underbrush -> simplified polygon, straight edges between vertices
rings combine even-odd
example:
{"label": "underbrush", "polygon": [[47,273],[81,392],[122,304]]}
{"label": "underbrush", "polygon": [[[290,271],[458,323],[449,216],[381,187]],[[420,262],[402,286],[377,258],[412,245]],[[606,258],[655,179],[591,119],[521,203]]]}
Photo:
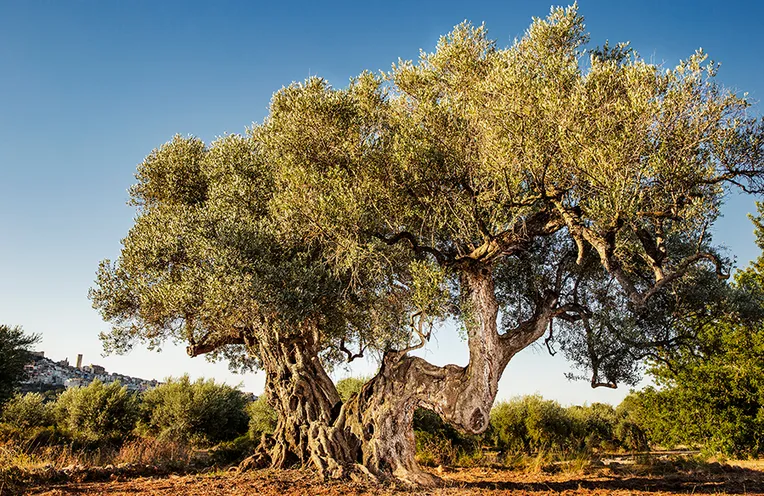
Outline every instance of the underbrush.
{"label": "underbrush", "polygon": [[0,489],[0,494],[15,493],[25,486],[67,481],[104,480],[116,477],[129,477],[173,473],[188,473],[201,471],[216,466],[217,458],[208,451],[195,449],[185,442],[153,438],[139,438],[125,442],[122,446],[83,446],[76,443],[53,445],[43,445],[32,443],[6,443],[0,446]]}

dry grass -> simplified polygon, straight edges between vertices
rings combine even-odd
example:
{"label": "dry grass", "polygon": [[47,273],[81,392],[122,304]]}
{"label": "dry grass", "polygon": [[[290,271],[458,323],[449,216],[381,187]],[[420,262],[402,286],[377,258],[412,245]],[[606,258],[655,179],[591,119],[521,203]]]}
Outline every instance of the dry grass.
{"label": "dry grass", "polygon": [[201,457],[200,452],[194,450],[186,443],[182,442],[147,438],[142,438],[123,445],[114,458],[114,464],[129,464],[152,465],[179,467],[198,465]]}
{"label": "dry grass", "polygon": [[[260,496],[316,494],[320,495],[423,494],[454,495],[479,494],[571,494],[594,495],[608,494],[665,495],[696,493],[727,494],[764,494],[764,460],[745,460],[722,463],[678,456],[668,459],[664,456],[622,457],[599,461],[583,454],[562,460],[548,453],[511,457],[505,460],[506,466],[472,466],[468,468],[437,467],[430,469],[445,480],[445,486],[431,490],[412,490],[404,487],[318,481],[311,472],[302,470],[280,471],[266,470],[243,474],[212,472],[206,474],[186,475],[193,466],[202,467],[210,458],[182,443],[145,439],[128,443],[118,450],[76,450],[70,446],[38,448],[0,445],[0,496],[23,492],[48,496],[71,494],[107,494],[111,496],[144,493],[163,495],[185,494],[211,496],[242,494],[256,494]],[[469,463],[477,464],[479,460],[470,458]]]}
{"label": "dry grass", "polygon": [[204,465],[208,460],[206,453],[192,450],[187,444],[173,441],[150,439],[141,439],[127,443],[119,448],[98,448],[94,449],[78,448],[73,445],[41,446],[11,443],[0,445],[0,495],[13,494],[30,485],[46,485],[75,480],[100,480],[123,476],[134,476],[140,474],[166,474],[172,472],[184,473]]}
{"label": "dry grass", "polygon": [[33,488],[29,494],[49,496],[73,495],[107,495],[111,496],[145,494],[167,496],[179,494],[187,495],[214,496],[255,494],[259,496],[296,495],[350,496],[415,494],[420,495],[463,496],[476,494],[496,496],[509,494],[544,495],[556,494],[593,496],[618,495],[664,496],[682,494],[764,494],[764,473],[740,468],[731,468],[718,472],[687,472],[680,470],[670,474],[653,475],[648,472],[640,474],[615,471],[603,467],[585,474],[561,473],[541,473],[533,474],[506,469],[485,467],[434,471],[446,481],[443,487],[425,490],[390,485],[384,486],[356,483],[325,482],[317,479],[311,472],[302,470],[271,471],[265,470],[241,474],[222,473],[94,482],[72,483]]}

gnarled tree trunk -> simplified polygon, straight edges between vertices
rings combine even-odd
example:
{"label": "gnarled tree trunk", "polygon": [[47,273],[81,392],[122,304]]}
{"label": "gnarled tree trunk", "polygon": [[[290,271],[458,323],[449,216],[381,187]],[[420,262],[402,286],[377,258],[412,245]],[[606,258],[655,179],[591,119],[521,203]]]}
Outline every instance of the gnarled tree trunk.
{"label": "gnarled tree trunk", "polygon": [[500,335],[497,328],[498,307],[490,267],[480,266],[464,272],[461,281],[470,356],[469,364],[465,367],[450,365],[442,367],[433,365],[423,359],[396,352],[388,352],[384,357],[380,371],[343,409],[343,419],[348,429],[361,443],[362,463],[372,474],[382,479],[393,478],[417,485],[432,485],[438,483],[438,478],[422,470],[416,463],[413,424],[414,411],[421,406],[435,411],[447,422],[469,434],[482,434],[489,426],[489,414],[497,393],[499,379],[512,356],[542,335],[551,317],[555,299],[550,296],[540,305],[535,315],[508,334]]}
{"label": "gnarled tree trunk", "polygon": [[452,365],[440,367],[404,352],[390,351],[385,354],[379,372],[347,404],[342,405],[335,387],[319,361],[318,332],[281,334],[272,331],[257,339],[258,353],[267,374],[266,391],[279,417],[276,430],[261,454],[247,463],[255,465],[270,461],[271,466],[279,468],[311,463],[325,477],[343,477],[359,471],[377,480],[396,479],[410,484],[429,486],[437,484],[439,479],[421,469],[416,462],[413,419],[416,408],[424,407],[435,411],[447,422],[467,433],[480,434],[488,428],[490,411],[497,393],[499,379],[512,356],[542,335],[552,316],[556,299],[550,296],[538,305],[536,314],[510,332],[500,336],[497,327],[498,308],[490,266],[483,265],[462,271],[461,284],[470,358],[467,367]]}
{"label": "gnarled tree trunk", "polygon": [[266,374],[266,395],[279,416],[274,434],[264,439],[256,454],[243,462],[239,469],[269,466],[280,468],[312,464],[323,477],[339,478],[348,475],[348,470],[353,467],[358,449],[357,443],[336,423],[341,407],[341,402],[335,387],[318,358],[318,336],[317,332],[280,334],[272,329],[258,337],[255,344]]}

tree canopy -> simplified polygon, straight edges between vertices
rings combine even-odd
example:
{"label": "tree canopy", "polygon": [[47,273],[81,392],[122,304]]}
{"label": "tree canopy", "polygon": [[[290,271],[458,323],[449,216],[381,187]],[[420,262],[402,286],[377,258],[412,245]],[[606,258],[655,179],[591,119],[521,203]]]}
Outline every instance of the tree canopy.
{"label": "tree canopy", "polygon": [[[140,339],[154,346],[169,338],[187,342],[189,354],[220,353],[238,364],[261,365],[268,372],[267,389],[280,417],[269,456],[275,466],[310,460],[322,473],[343,474],[360,459],[365,473],[420,483],[432,482],[413,459],[413,415],[418,407],[427,407],[464,432],[483,433],[504,367],[515,354],[544,336],[551,351],[558,345],[589,377],[593,387],[636,381],[642,358],[695,332],[686,315],[713,318],[727,299],[708,297],[727,294],[728,264],[709,236],[727,190],[761,193],[764,125],[746,112],[751,102],[715,82],[717,67],[700,50],[671,70],[648,62],[623,43],[592,48],[576,6],[554,9],[508,48],[498,48],[484,27],[461,23],[418,61],[400,61],[387,73],[364,72],[340,89],[317,77],[285,87],[273,96],[268,117],[244,136],[228,135],[207,146],[196,138],[175,137],[139,165],[131,197],[139,212],[117,263],[103,262],[91,298],[114,329],[103,336],[107,349],[124,350]],[[424,345],[442,320],[451,318],[464,328],[470,355],[468,366],[437,367],[407,352]],[[359,356],[366,349],[378,351],[380,372],[344,404],[324,369],[335,360]]]}
{"label": "tree canopy", "polygon": [[[764,330],[763,324],[764,294],[763,261],[761,256],[734,276],[731,311],[716,314],[713,320],[699,323],[696,315],[688,316],[698,333],[678,346],[661,349],[651,360],[650,372],[659,388],[650,388],[631,395],[629,399],[643,418],[652,420],[644,423],[654,443],[665,446],[680,445],[698,445],[708,452],[736,456],[757,456],[764,448]],[[759,247],[764,251],[762,216],[762,205],[759,203],[759,215],[753,218]]]}
{"label": "tree canopy", "polygon": [[5,325],[0,325],[0,356],[2,360],[0,364],[0,410],[5,402],[11,398],[20,381],[24,379],[24,366],[32,360],[31,347],[40,340],[38,335],[24,333],[22,328],[17,326],[12,327]]}

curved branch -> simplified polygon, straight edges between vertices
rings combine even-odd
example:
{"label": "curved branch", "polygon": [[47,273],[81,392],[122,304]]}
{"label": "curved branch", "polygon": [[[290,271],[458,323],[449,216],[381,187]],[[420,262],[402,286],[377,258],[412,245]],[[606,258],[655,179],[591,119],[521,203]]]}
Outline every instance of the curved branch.
{"label": "curved branch", "polygon": [[[410,327],[415,331],[419,338],[419,342],[396,352],[399,357],[401,357],[412,351],[422,348],[430,340],[431,334],[431,328],[425,333],[422,328],[426,317],[423,312],[420,311],[412,314],[411,318]],[[419,317],[417,324],[414,321],[416,317]]]}
{"label": "curved branch", "polygon": [[365,346],[359,346],[359,351],[354,354],[345,346],[345,340],[343,337],[340,341],[339,347],[340,351],[344,352],[347,356],[346,363],[350,363],[358,358],[362,358],[365,350]]}
{"label": "curved branch", "polygon": [[698,262],[702,260],[710,261],[715,265],[717,276],[723,279],[729,278],[729,273],[724,273],[721,261],[715,254],[703,252],[696,253],[682,260],[671,273],[665,274],[663,263],[667,256],[663,245],[650,239],[649,233],[637,233],[651,263],[656,280],[650,288],[644,291],[639,290],[623,269],[620,262],[615,255],[615,243],[616,233],[621,224],[618,224],[604,236],[584,224],[574,210],[557,201],[557,207],[564,219],[574,239],[580,237],[587,242],[597,251],[602,265],[618,282],[631,302],[638,308],[643,308],[649,299],[657,293],[665,286],[684,275]]}
{"label": "curved branch", "polygon": [[230,334],[218,337],[214,336],[213,333],[209,333],[199,342],[191,342],[186,348],[186,352],[190,357],[194,357],[211,352],[223,346],[240,344],[242,345],[247,344],[245,339],[244,330],[238,332],[235,334]]}
{"label": "curved branch", "polygon": [[373,236],[390,246],[404,240],[409,242],[414,252],[418,254],[429,254],[435,257],[435,258],[439,264],[445,264],[449,258],[442,252],[432,247],[420,245],[415,235],[406,231],[402,231],[391,237],[388,237],[380,233],[372,233]]}

